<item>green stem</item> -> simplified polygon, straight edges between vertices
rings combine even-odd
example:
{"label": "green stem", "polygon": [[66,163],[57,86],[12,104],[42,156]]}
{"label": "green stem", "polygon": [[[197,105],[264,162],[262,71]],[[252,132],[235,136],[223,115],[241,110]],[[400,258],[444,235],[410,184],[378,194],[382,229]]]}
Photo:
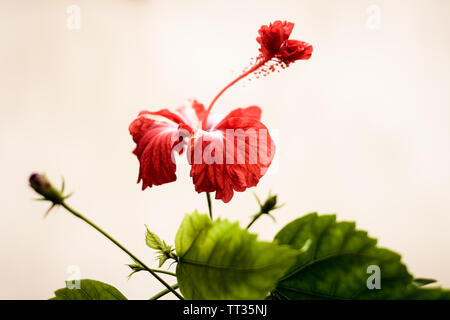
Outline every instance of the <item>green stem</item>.
{"label": "green stem", "polygon": [[213,219],[212,210],[212,206],[211,197],[209,192],[206,193],[207,201],[208,205],[209,215],[211,219],[212,221]]}
{"label": "green stem", "polygon": [[250,223],[247,225],[246,229],[248,229],[252,226],[254,222],[260,218],[264,213],[260,211],[260,212],[255,215]]}
{"label": "green stem", "polygon": [[[150,300],[156,300],[160,298],[170,292],[171,292],[170,290],[166,289],[158,293],[149,299]],[[174,290],[178,288],[178,284],[176,284],[170,287]]]}
{"label": "green stem", "polygon": [[176,276],[176,274],[172,272],[158,269],[151,269],[153,268],[149,269],[156,273],[160,273],[169,275],[177,277]]}
{"label": "green stem", "polygon": [[74,215],[87,223],[102,234],[111,241],[118,247],[121,249],[135,261],[141,265],[146,270],[151,274],[172,293],[181,300],[184,298],[177,292],[151,269],[147,266],[140,260],[123,246],[117,241],[95,224],[78,212],[69,206],[63,201],[61,204],[63,207]]}

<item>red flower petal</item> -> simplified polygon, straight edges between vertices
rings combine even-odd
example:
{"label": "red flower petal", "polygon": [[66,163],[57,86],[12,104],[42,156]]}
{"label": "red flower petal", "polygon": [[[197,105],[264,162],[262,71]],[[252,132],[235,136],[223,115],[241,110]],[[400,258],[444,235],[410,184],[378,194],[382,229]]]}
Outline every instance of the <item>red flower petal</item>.
{"label": "red flower petal", "polygon": [[196,100],[189,99],[185,104],[180,107],[176,109],[176,113],[180,115],[184,121],[186,123],[195,130],[201,126],[201,122],[205,113],[204,105],[200,103]]}
{"label": "red flower petal", "polygon": [[252,118],[258,120],[260,120],[262,111],[261,110],[258,106],[251,106],[249,107],[243,108],[239,108],[235,109],[228,114],[224,117],[216,114],[209,114],[205,130],[208,131],[212,131],[219,123],[228,118],[235,117],[245,117]]}
{"label": "red flower petal", "polygon": [[142,180],[142,189],[174,181],[176,180],[176,167],[172,152],[182,152],[182,140],[180,127],[191,129],[189,125],[178,115],[165,109],[155,112],[142,111],[137,118],[130,124],[129,129],[130,133],[133,137],[136,147],[133,152],[138,158],[140,165],[138,183]]}
{"label": "red flower petal", "polygon": [[278,53],[281,46],[284,41],[288,39],[291,33],[295,23],[284,21],[285,22],[276,21],[267,25],[262,25],[258,32],[260,36],[256,40],[261,46],[260,51],[264,58],[268,60],[272,58]]}
{"label": "red flower petal", "polygon": [[[230,201],[235,191],[241,192],[250,187],[256,186],[260,179],[264,175],[272,160],[275,152],[273,142],[266,127],[258,120],[261,111],[257,106],[243,109],[237,109],[233,111],[218,124],[214,128],[211,132],[202,131],[195,135],[191,141],[188,153],[188,159],[192,166],[190,174],[194,181],[196,192],[216,192],[216,199],[220,199],[225,203]],[[246,114],[244,110],[248,110],[248,117],[236,116]]]}
{"label": "red flower petal", "polygon": [[224,119],[235,117],[245,117],[254,119],[259,120],[261,119],[262,110],[257,106],[251,106],[249,107],[243,108],[239,108],[235,109],[228,114]]}
{"label": "red flower petal", "polygon": [[[288,40],[294,26],[294,24],[290,22],[275,21],[267,26],[262,26],[258,31],[260,36],[256,40],[261,46],[259,50],[261,51],[260,58],[262,62],[268,61],[274,58],[286,66],[297,60],[306,60],[310,58],[313,50],[312,46],[305,42],[296,40]],[[269,72],[274,70],[269,68]]]}
{"label": "red flower petal", "polygon": [[279,54],[278,58],[287,64],[287,65],[297,60],[308,60],[311,56],[313,51],[313,47],[309,44],[305,42],[296,40],[287,40],[281,45]]}

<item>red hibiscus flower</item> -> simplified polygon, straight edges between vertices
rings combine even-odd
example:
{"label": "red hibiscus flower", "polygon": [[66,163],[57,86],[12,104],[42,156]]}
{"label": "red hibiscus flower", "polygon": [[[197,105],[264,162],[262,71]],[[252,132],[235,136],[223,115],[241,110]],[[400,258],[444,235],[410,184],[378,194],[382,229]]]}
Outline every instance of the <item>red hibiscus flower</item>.
{"label": "red hibiscus flower", "polygon": [[277,21],[266,26],[262,26],[259,31],[260,54],[256,60],[255,64],[222,89],[211,102],[207,109],[195,100],[189,100],[186,104],[172,112],[165,108],[156,112],[142,111],[128,128],[136,145],[134,152],[140,163],[138,183],[142,181],[142,189],[171,182],[176,180],[176,166],[173,154],[186,152],[188,160],[191,165],[191,176],[197,192],[215,192],[215,197],[225,202],[230,201],[235,191],[243,191],[256,185],[267,170],[274,156],[275,148],[267,129],[260,121],[261,109],[255,106],[235,109],[223,118],[209,113],[220,96],[229,88],[243,78],[253,73],[267,73],[273,71],[278,63],[283,68],[295,61],[309,59],[312,53],[312,46],[304,42],[289,39],[294,23]]}
{"label": "red hibiscus flower", "polygon": [[191,175],[197,192],[216,192],[216,199],[220,199],[226,202],[230,201],[235,191],[243,191],[247,188],[255,186],[265,173],[273,158],[275,149],[271,138],[266,127],[260,121],[261,109],[255,106],[235,109],[224,117],[213,115],[208,117],[205,130],[201,129],[202,117],[205,113],[204,106],[194,100],[189,100],[185,105],[172,112],[166,109],[155,112],[142,111],[129,127],[130,132],[137,146],[134,151],[140,162],[139,178],[138,182],[142,181],[142,189],[153,186],[171,182],[176,180],[176,168],[174,153],[182,154],[186,149],[188,160],[191,165]]}

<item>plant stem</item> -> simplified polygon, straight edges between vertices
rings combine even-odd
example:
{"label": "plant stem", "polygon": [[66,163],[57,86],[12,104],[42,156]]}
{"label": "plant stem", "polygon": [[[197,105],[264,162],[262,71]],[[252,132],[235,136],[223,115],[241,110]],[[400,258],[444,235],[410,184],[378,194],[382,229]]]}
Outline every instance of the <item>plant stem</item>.
{"label": "plant stem", "polygon": [[248,229],[252,226],[254,222],[260,218],[264,213],[260,211],[260,212],[255,215],[254,216],[251,222],[247,225],[246,229]]}
{"label": "plant stem", "polygon": [[209,192],[206,193],[207,201],[208,205],[209,215],[211,219],[212,221],[213,219],[212,210],[212,206],[211,197]]}
{"label": "plant stem", "polygon": [[151,269],[153,268],[149,269],[156,273],[160,273],[170,275],[176,277],[176,274],[172,272],[158,269]]}
{"label": "plant stem", "polygon": [[[171,292],[170,290],[166,289],[158,293],[149,299],[150,300],[156,300],[160,298],[170,292]],[[174,290],[178,288],[178,284],[176,284],[170,287]]]}
{"label": "plant stem", "polygon": [[117,241],[95,224],[84,216],[69,206],[63,201],[61,204],[63,207],[74,215],[87,223],[102,234],[111,241],[117,246],[121,249],[135,261],[138,263],[149,272],[162,284],[179,299],[183,301],[183,297],[177,292],[151,269],[147,266],[140,260]]}
{"label": "plant stem", "polygon": [[207,109],[204,115],[202,122],[202,129],[205,130],[206,128],[206,124],[208,116],[213,106],[220,96],[229,88],[239,81],[255,71],[265,64],[268,60],[261,60],[251,68],[239,76],[223,88],[214,98]]}
{"label": "plant stem", "polygon": [[[176,277],[176,273],[175,273],[168,271],[159,269],[155,269],[151,268],[149,269],[153,271],[153,272],[158,273],[169,275]],[[138,270],[136,270],[136,272],[143,271],[148,271],[143,267]],[[129,264],[128,266],[130,266]]]}

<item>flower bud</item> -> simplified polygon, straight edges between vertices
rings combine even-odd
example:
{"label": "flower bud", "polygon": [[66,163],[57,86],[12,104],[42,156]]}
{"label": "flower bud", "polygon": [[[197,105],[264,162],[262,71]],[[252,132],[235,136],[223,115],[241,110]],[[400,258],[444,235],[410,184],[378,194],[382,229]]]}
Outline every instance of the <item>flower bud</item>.
{"label": "flower bud", "polygon": [[30,186],[39,194],[42,195],[44,199],[50,201],[54,204],[61,204],[64,199],[62,192],[56,189],[48,180],[45,174],[37,173],[32,173],[29,179]]}
{"label": "flower bud", "polygon": [[261,212],[264,213],[268,213],[273,210],[276,209],[277,201],[277,195],[270,195],[269,193],[269,196],[262,206],[261,207]]}

